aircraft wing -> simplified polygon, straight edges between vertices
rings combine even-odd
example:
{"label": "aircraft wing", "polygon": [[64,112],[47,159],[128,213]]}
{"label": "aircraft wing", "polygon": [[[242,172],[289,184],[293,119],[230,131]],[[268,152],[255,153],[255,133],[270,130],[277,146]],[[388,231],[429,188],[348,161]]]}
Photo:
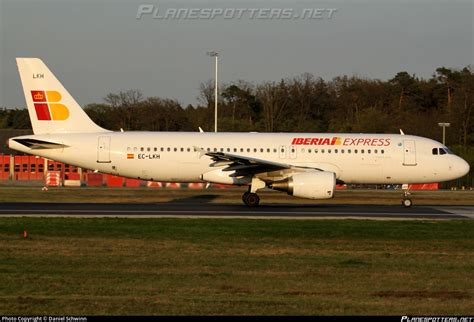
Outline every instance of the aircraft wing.
{"label": "aircraft wing", "polygon": [[309,169],[321,171],[321,169],[296,166],[267,160],[221,152],[209,152],[198,148],[202,155],[207,155],[215,162],[210,165],[216,167],[227,165],[222,171],[236,171],[230,177],[236,177],[252,175],[261,173],[282,170],[286,170]]}

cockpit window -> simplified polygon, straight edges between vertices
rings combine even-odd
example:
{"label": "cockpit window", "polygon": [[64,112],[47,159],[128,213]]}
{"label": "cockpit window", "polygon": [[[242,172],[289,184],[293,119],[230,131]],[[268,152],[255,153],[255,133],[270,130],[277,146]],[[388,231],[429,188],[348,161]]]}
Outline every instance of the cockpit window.
{"label": "cockpit window", "polygon": [[434,155],[438,155],[453,154],[453,152],[446,147],[442,148],[433,148],[432,150],[432,154]]}

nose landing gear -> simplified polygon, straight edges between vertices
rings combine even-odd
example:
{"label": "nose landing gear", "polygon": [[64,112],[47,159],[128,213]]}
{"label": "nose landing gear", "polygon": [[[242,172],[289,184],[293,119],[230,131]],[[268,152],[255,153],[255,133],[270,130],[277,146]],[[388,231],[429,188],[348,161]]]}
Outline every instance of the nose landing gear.
{"label": "nose landing gear", "polygon": [[412,201],[409,197],[411,194],[408,189],[408,187],[405,189],[403,189],[402,201],[402,205],[406,208],[408,208],[412,206]]}

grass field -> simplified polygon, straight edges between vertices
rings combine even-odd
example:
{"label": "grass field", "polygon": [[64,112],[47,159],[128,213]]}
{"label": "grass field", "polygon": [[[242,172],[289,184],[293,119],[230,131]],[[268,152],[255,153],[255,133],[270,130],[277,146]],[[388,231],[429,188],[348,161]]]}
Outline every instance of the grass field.
{"label": "grass field", "polygon": [[[47,191],[42,191],[40,187],[28,187],[0,186],[0,202],[113,202],[144,202],[148,203],[165,202],[180,202],[185,201],[217,203],[229,203],[242,204],[241,197],[246,188],[198,190],[182,189],[159,189],[135,188],[125,189],[103,188],[51,188]],[[258,192],[261,199],[261,204],[346,204],[367,204],[390,205],[401,205],[401,192],[393,190],[336,190],[335,198],[328,200],[312,200],[296,198],[281,192],[266,190],[262,190]],[[474,205],[474,191],[459,191],[439,190],[437,191],[413,191],[412,198],[415,205]]]}
{"label": "grass field", "polygon": [[[298,314],[355,314],[474,315],[474,221],[389,221],[343,220],[301,221],[276,220],[146,219],[8,218],[0,218],[0,312],[7,315],[120,314]],[[19,236],[26,226],[30,237],[25,241]]]}

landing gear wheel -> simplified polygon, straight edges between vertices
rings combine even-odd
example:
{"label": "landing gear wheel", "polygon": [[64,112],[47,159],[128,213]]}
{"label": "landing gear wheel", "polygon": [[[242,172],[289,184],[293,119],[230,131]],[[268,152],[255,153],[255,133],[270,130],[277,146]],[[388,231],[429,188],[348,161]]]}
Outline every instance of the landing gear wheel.
{"label": "landing gear wheel", "polygon": [[260,199],[256,193],[252,193],[246,192],[243,196],[243,200],[246,205],[250,207],[254,207],[259,205],[259,203]]}
{"label": "landing gear wheel", "polygon": [[247,200],[246,202],[248,195],[251,193],[249,192],[245,192],[242,196],[242,201],[246,204],[247,204]]}
{"label": "landing gear wheel", "polygon": [[406,208],[408,208],[412,206],[412,200],[408,198],[406,198],[402,200],[402,205]]}

